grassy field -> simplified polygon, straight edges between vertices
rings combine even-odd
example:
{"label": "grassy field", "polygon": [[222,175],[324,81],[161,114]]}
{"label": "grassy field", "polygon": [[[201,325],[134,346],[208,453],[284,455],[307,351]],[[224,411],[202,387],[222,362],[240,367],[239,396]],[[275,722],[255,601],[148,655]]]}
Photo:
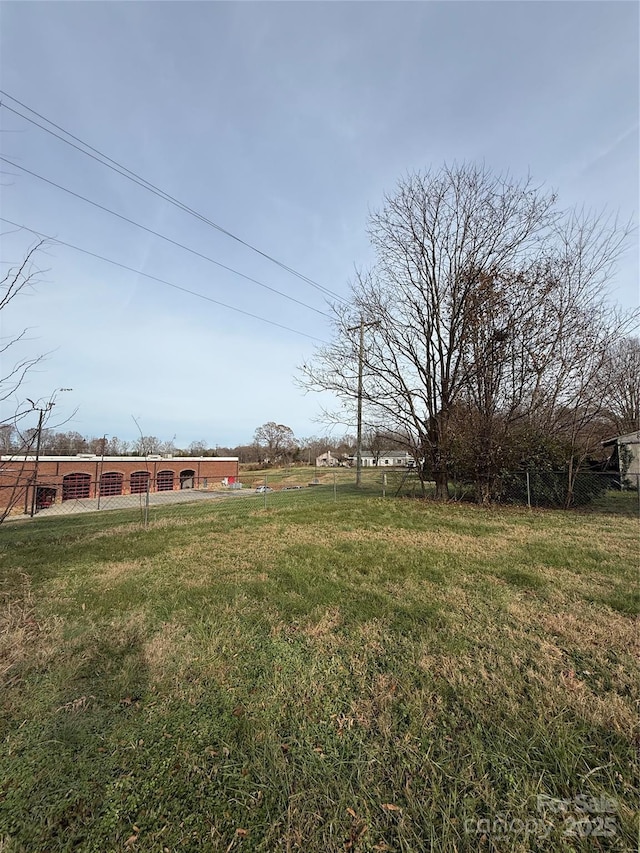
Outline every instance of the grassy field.
{"label": "grassy field", "polygon": [[[1,717],[0,788],[0,849],[4,853],[70,851],[364,851],[513,851],[636,850],[637,832],[633,730],[637,720],[638,522],[634,495],[616,498],[618,513],[503,510],[342,495],[339,502],[317,500],[312,491],[285,493],[267,507],[230,502],[175,507],[143,531],[136,513],[106,513],[7,525],[0,530],[3,607],[0,626]],[[540,795],[569,801],[563,814],[536,804]]]}
{"label": "grassy field", "polygon": [[[296,485],[306,486],[314,480],[318,480],[321,485],[332,485],[335,480],[338,485],[344,485],[355,482],[355,469],[342,467],[328,468],[319,468],[312,466],[296,466],[259,470],[251,470],[241,466],[240,478],[245,487],[252,488],[266,483],[276,489],[280,489]],[[365,483],[376,487],[379,494],[378,485],[381,481],[381,469],[363,469],[362,474]],[[399,472],[403,469],[392,469]]]}

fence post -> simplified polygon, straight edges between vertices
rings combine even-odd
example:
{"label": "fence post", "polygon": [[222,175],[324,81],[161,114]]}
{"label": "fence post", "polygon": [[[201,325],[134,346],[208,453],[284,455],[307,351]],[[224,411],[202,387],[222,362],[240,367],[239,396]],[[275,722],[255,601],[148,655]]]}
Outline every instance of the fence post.
{"label": "fence post", "polygon": [[264,481],[264,509],[268,508],[267,507],[267,491],[268,477],[266,473],[265,472]]}
{"label": "fence post", "polygon": [[385,499],[386,495],[387,475],[385,471],[382,476],[382,497]]}
{"label": "fence post", "polygon": [[147,479],[147,485],[145,497],[144,512],[144,529],[148,528],[149,508],[150,486],[150,476]]}
{"label": "fence post", "polygon": [[527,495],[527,504],[529,509],[531,509],[531,504],[530,481],[530,474],[528,470],[526,473]]}
{"label": "fence post", "polygon": [[334,502],[337,502],[337,476],[335,470],[333,473],[333,484],[334,498]]}

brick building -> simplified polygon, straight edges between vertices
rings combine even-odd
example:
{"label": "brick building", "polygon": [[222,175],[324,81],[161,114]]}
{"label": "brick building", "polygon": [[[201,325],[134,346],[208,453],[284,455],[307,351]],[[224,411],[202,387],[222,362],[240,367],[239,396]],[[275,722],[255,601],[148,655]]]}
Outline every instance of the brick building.
{"label": "brick building", "polygon": [[90,454],[80,454],[76,456],[41,456],[36,464],[35,458],[30,456],[0,456],[0,512],[10,505],[14,506],[16,512],[30,512],[31,508],[41,509],[63,501],[184,489],[208,489],[220,486],[222,481],[231,484],[238,478],[239,462],[237,457],[174,457],[152,456],[143,457],[107,456],[103,457]]}

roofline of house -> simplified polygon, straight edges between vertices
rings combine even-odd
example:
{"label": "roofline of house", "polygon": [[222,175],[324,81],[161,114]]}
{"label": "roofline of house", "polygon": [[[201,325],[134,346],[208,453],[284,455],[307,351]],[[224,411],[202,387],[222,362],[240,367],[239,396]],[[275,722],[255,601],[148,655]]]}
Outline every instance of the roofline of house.
{"label": "roofline of house", "polygon": [[632,444],[640,444],[640,430],[621,435],[600,442],[602,447],[608,447],[617,444],[623,444],[627,445]]}
{"label": "roofline of house", "polygon": [[[379,454],[374,454],[368,451],[361,453],[361,456],[366,458],[387,457],[395,456],[399,457],[410,456],[412,455],[407,451],[393,451],[383,452]],[[351,456],[350,454],[349,458],[356,458],[356,453]]]}

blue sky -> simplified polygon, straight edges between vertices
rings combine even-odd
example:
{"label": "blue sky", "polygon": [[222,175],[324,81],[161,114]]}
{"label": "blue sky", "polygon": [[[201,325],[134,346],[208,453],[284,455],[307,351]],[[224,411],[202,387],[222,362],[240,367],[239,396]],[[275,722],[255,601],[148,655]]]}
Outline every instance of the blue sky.
{"label": "blue sky", "polygon": [[[0,6],[1,88],[228,230],[345,298],[355,265],[364,268],[371,259],[366,234],[367,215],[405,172],[459,160],[480,160],[494,170],[532,177],[559,192],[561,206],[579,205],[638,219],[638,4],[634,2],[247,3],[48,3],[3,2]],[[330,331],[322,293],[251,251],[89,159],[4,109],[0,109],[2,156],[309,305],[301,307],[3,164],[1,216],[303,333],[277,328],[55,244],[38,261],[46,271],[39,285],[3,313],[3,336],[29,326],[29,351],[50,353],[22,390],[32,399],[59,387],[74,389],[59,398],[60,418],[78,409],[67,427],[85,434],[136,438],[135,415],[144,432],[185,445],[201,437],[213,445],[246,443],[259,425],[271,419],[289,425],[300,438],[324,431],[315,419],[332,400],[301,392],[293,383],[297,366],[311,357],[315,338],[327,341]],[[638,242],[635,234],[613,282],[614,297],[627,309],[638,304]],[[3,224],[2,267],[19,260],[33,237]]]}

